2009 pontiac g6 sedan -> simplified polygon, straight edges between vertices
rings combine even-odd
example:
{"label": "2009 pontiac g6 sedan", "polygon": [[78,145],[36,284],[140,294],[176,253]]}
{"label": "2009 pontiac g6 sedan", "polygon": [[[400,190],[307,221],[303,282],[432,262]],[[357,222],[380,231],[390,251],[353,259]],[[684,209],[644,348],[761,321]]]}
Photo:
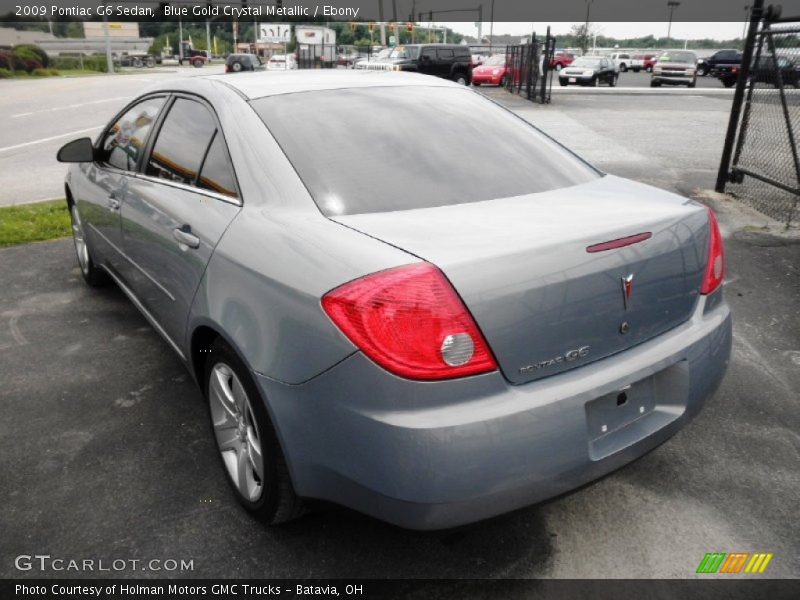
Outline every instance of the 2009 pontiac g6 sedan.
{"label": "2009 pontiac g6 sedan", "polygon": [[130,103],[94,142],[84,137],[61,148],[58,159],[71,163],[65,183],[80,270],[91,286],[113,279],[181,357],[204,391],[224,471],[242,505],[271,524],[299,514],[302,498],[327,499],[406,527],[431,530],[476,521],[558,495],[612,471],[661,444],[697,413],[723,377],[731,347],[731,318],[722,290],[724,252],[714,213],[689,199],[599,172],[520,118],[476,93],[445,80],[405,73],[301,72],[193,78],[153,90]]}

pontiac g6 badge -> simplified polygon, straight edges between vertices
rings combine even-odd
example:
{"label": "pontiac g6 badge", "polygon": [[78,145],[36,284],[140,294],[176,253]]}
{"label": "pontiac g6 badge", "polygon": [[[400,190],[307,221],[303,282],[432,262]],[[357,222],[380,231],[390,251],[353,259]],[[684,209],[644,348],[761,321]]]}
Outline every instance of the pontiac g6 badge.
{"label": "pontiac g6 badge", "polygon": [[621,281],[623,294],[624,306],[626,310],[630,308],[631,303],[631,299],[633,280],[633,274],[630,274],[624,277],[621,277]]}
{"label": "pontiac g6 badge", "polygon": [[547,360],[530,365],[519,368],[519,373],[523,374],[565,362],[571,362],[587,356],[590,350],[590,346],[583,346],[578,348],[569,350],[562,354]]}

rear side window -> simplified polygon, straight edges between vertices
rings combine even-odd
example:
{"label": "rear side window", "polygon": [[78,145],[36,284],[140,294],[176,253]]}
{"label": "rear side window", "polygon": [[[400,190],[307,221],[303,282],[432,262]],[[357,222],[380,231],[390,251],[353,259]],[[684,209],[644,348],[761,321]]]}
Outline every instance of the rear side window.
{"label": "rear side window", "polygon": [[280,144],[322,212],[329,216],[414,209],[481,201],[545,191],[583,183],[600,176],[595,170],[521,119],[472,91],[452,87],[400,86],[317,91],[267,97],[252,101],[252,106]]}
{"label": "rear side window", "polygon": [[214,137],[203,164],[198,182],[198,187],[212,191],[216,193],[232,197],[237,197],[235,180],[229,156],[222,136],[218,130]]}
{"label": "rear side window", "polygon": [[437,49],[438,58],[441,60],[452,60],[454,57],[454,53],[452,49]]}
{"label": "rear side window", "polygon": [[159,132],[147,165],[146,174],[178,183],[190,185],[194,184],[207,149],[216,129],[215,121],[206,107],[200,103],[182,98],[178,98],[171,107]]}
{"label": "rear side window", "polygon": [[113,167],[128,171],[135,171],[139,157],[146,143],[153,124],[165,100],[164,96],[144,100],[125,112],[123,116],[113,124],[106,134],[103,143],[103,162]]}

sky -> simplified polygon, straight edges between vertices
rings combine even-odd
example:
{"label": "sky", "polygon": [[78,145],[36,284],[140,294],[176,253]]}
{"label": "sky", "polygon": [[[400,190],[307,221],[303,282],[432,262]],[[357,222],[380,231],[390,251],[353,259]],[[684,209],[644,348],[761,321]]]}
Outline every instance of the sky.
{"label": "sky", "polygon": [[[741,22],[672,22],[670,37],[678,39],[697,39],[708,38],[722,40],[743,37],[744,18]],[[591,22],[598,34],[622,39],[642,36],[650,34],[658,37],[667,35],[668,22]],[[526,35],[535,30],[538,35],[544,35],[549,24],[551,31],[555,36],[568,33],[573,25],[582,25],[582,23],[562,22],[551,23],[515,22],[494,22],[494,34]],[[458,33],[477,37],[477,27],[472,22],[449,22],[436,24],[447,26]],[[489,35],[490,23],[484,22],[482,31],[484,36]]]}

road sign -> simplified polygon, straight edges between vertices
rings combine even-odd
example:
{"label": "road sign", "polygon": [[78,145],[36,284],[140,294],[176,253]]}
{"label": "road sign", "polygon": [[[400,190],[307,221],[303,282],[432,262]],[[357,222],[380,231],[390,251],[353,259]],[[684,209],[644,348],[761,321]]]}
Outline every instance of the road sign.
{"label": "road sign", "polygon": [[259,24],[259,31],[258,42],[263,43],[288,43],[291,39],[292,26],[283,24]]}

